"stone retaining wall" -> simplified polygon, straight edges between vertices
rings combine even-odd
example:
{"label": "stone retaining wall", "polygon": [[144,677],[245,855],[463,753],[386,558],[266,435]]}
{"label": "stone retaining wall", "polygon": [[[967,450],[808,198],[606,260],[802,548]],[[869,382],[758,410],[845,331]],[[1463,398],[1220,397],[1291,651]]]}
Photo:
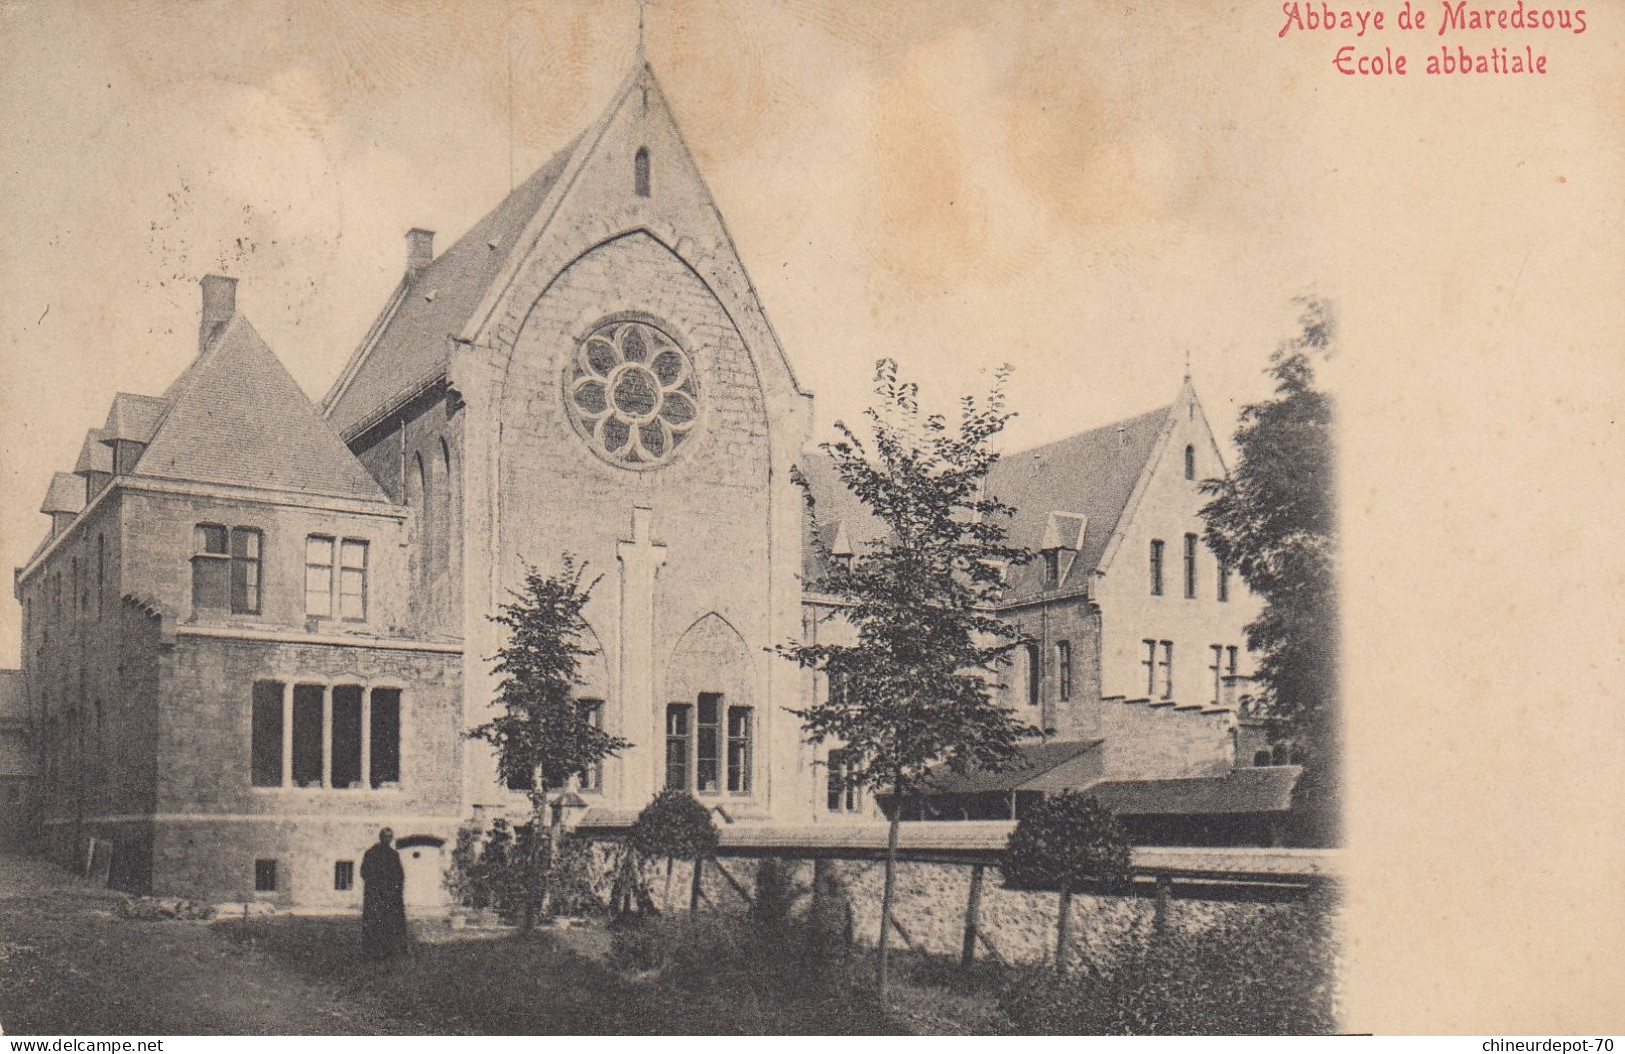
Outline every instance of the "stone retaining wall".
{"label": "stone retaining wall", "polygon": [[[895,916],[909,940],[894,940],[893,947],[912,947],[931,954],[957,957],[961,950],[965,912],[972,872],[965,864],[899,863]],[[988,943],[1006,963],[1053,962],[1059,896],[1053,892],[1028,892],[1005,888],[1000,870],[989,865],[984,873],[979,928],[987,942],[978,946],[977,958],[989,958]],[[1106,966],[1113,946],[1136,927],[1151,928],[1156,902],[1148,896],[1078,894],[1073,896],[1072,939],[1074,961],[1088,960]],[[884,879],[884,862],[833,860],[826,864],[839,886],[837,912],[849,910],[854,941],[871,947],[877,941]],[[705,866],[702,911],[749,912],[749,904],[721,872],[725,871],[754,898],[763,859],[725,858]],[[1180,898],[1169,900],[1168,924],[1176,927],[1202,929],[1220,920],[1289,910],[1293,905]],[[794,913],[799,916],[812,909],[813,861],[784,859],[793,886]],[[677,860],[672,866],[670,912],[678,915],[688,912],[693,863]],[[645,871],[655,903],[665,911],[666,864],[660,860]],[[594,849],[604,867],[602,893],[607,899],[610,883],[608,849]]]}

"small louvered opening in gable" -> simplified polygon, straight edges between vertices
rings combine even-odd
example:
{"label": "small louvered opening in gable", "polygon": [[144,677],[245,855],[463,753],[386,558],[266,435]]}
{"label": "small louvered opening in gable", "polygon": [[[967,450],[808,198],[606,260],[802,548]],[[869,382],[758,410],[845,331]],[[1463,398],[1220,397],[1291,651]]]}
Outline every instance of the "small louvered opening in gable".
{"label": "small louvered opening in gable", "polygon": [[634,161],[634,184],[635,194],[640,197],[650,197],[650,160],[647,148],[640,147],[636,153]]}

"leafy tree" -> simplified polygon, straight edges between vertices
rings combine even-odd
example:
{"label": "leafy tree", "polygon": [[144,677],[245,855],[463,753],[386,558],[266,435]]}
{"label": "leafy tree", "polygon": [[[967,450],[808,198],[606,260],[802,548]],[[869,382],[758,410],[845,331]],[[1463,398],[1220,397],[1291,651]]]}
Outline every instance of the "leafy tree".
{"label": "leafy tree", "polygon": [[1121,886],[1131,878],[1131,853],[1128,839],[1111,812],[1092,797],[1071,791],[1044,799],[1022,817],[1008,839],[1001,867],[1007,883],[1016,888],[1060,890],[1057,926],[1056,969],[1061,975],[1067,973],[1071,900],[1073,892],[1092,884],[1111,888]]}
{"label": "leafy tree", "polygon": [[1031,559],[1031,552],[1006,544],[1005,523],[1012,510],[984,496],[983,482],[998,458],[990,443],[1009,421],[1002,390],[1009,368],[1000,369],[985,404],[964,397],[956,427],[941,415],[922,413],[916,384],[899,380],[897,363],[883,358],[876,366],[877,405],[865,411],[874,438],[868,443],[838,422],[839,441],[823,444],[843,484],[887,527],[887,536],[868,542],[850,563],[826,558],[828,572],[816,586],[842,603],[836,614],[855,630],[856,644],[793,643],[780,646],[780,654],[842,686],[819,704],[795,712],[813,742],[839,741],[855,782],[892,798],[879,947],[879,997],[884,1004],[899,830],[903,800],[933,765],[944,762],[957,772],[1006,767],[1016,755],[1018,738],[1038,731],[1024,726],[994,696],[997,672],[1019,635],[990,611],[1001,590],[1002,567]]}
{"label": "leafy tree", "polygon": [[1271,356],[1268,374],[1275,380],[1275,397],[1243,408],[1234,438],[1240,457],[1229,478],[1204,481],[1204,491],[1213,496],[1202,512],[1207,524],[1205,540],[1222,564],[1235,569],[1264,604],[1261,616],[1247,627],[1248,647],[1260,656],[1257,673],[1262,688],[1259,713],[1287,727],[1306,768],[1295,803],[1308,829],[1301,833],[1312,840],[1336,840],[1340,754],[1338,679],[1340,628],[1336,579],[1338,538],[1334,490],[1333,402],[1315,386],[1315,366],[1333,353],[1336,321],[1326,301],[1302,299],[1301,333],[1283,342]]}
{"label": "leafy tree", "polygon": [[670,910],[670,889],[675,858],[691,859],[697,869],[702,865],[702,861],[713,854],[718,843],[719,833],[708,809],[685,791],[667,789],[658,794],[639,814],[630,832],[630,845],[634,852],[646,859],[666,858],[667,863],[664,899],[666,910]]}
{"label": "leafy tree", "polygon": [[492,620],[508,628],[508,640],[493,659],[500,681],[494,706],[502,708],[498,715],[467,734],[497,747],[499,776],[511,786],[525,786],[532,810],[533,830],[549,829],[549,839],[530,839],[515,843],[515,851],[523,850],[525,873],[532,877],[523,912],[523,930],[532,929],[538,902],[545,899],[549,873],[563,827],[558,793],[571,779],[632,745],[600,729],[574,695],[581,684],[580,660],[596,653],[582,643],[587,627],[581,613],[597,580],[582,586],[583,569],[566,553],[560,573],[545,577],[533,566],[527,567],[524,587]]}

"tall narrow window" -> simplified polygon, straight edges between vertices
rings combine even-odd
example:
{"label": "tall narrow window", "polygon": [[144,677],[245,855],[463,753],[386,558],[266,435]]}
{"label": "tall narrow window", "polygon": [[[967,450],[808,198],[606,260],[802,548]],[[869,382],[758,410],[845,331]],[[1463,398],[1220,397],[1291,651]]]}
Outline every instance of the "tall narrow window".
{"label": "tall narrow window", "polygon": [[1223,699],[1223,656],[1224,650],[1221,645],[1211,645],[1212,661],[1210,668],[1213,684],[1213,705],[1220,705]]}
{"label": "tall narrow window", "polygon": [[335,788],[360,788],[361,780],[363,688],[358,685],[336,685],[332,690],[331,767],[331,786]]}
{"label": "tall narrow window", "polygon": [[1198,537],[1194,534],[1185,534],[1184,539],[1184,595],[1187,600],[1196,598],[1197,580],[1197,557]]}
{"label": "tall narrow window", "polygon": [[1057,683],[1059,698],[1062,702],[1070,701],[1072,694],[1072,653],[1069,641],[1063,640],[1056,643],[1057,677]]}
{"label": "tall narrow window", "polygon": [[1148,697],[1154,696],[1156,692],[1157,656],[1157,641],[1148,639],[1143,641],[1146,656],[1142,663],[1146,670],[1147,682],[1146,692]]}
{"label": "tall narrow window", "polygon": [[1150,542],[1150,593],[1154,596],[1162,596],[1164,591],[1164,542],[1159,539],[1155,539]]}
{"label": "tall narrow window", "polygon": [[1163,683],[1162,698],[1167,699],[1173,698],[1174,691],[1173,680],[1173,643],[1169,641],[1161,641],[1161,671]]}
{"label": "tall narrow window", "polygon": [[370,783],[374,788],[400,784],[402,774],[401,755],[401,690],[392,688],[373,688],[371,694],[370,719]]}
{"label": "tall narrow window", "polygon": [[1025,647],[1025,652],[1027,671],[1027,705],[1035,707],[1041,704],[1041,684],[1042,662],[1041,651],[1038,643],[1028,643]]}
{"label": "tall narrow window", "polygon": [[640,147],[635,154],[634,163],[634,188],[636,196],[647,198],[650,194],[650,160],[647,148]]}
{"label": "tall narrow window", "polygon": [[[593,728],[602,730],[604,718],[604,705],[601,699],[581,699],[578,704],[585,718]],[[581,790],[597,792],[603,790],[603,765],[601,761],[582,771],[579,782]]]}
{"label": "tall narrow window", "polygon": [[716,793],[720,786],[720,772],[721,704],[722,696],[718,693],[700,693],[698,701],[695,779],[695,790],[700,793]]}
{"label": "tall narrow window", "polygon": [[305,586],[307,616],[318,617],[332,617],[332,597],[334,538],[312,535],[307,538]]}
{"label": "tall narrow window", "polygon": [[323,702],[324,689],[321,685],[299,684],[294,689],[292,777],[295,786],[307,788],[320,787],[322,783],[324,753]]}
{"label": "tall narrow window", "polygon": [[277,787],[282,785],[283,715],[283,686],[280,682],[263,681],[254,683],[252,690],[251,721],[251,782],[254,787]]}
{"label": "tall narrow window", "polygon": [[728,710],[727,745],[727,786],[730,793],[745,794],[751,791],[753,711],[750,707],[730,706]]}
{"label": "tall narrow window", "polygon": [[229,569],[228,532],[225,526],[211,524],[199,524],[195,529],[195,545],[192,560],[192,590],[194,611],[226,609],[229,596]]}
{"label": "tall narrow window", "polygon": [[277,888],[277,861],[273,859],[255,859],[255,892],[275,892]]}
{"label": "tall narrow window", "polygon": [[843,749],[834,749],[828,753],[826,782],[827,810],[831,812],[856,812],[858,803],[858,788],[847,752]]}
{"label": "tall narrow window", "polygon": [[1225,561],[1219,560],[1217,567],[1217,601],[1222,602],[1229,602],[1229,569]]}
{"label": "tall narrow window", "polygon": [[261,532],[254,529],[238,527],[231,530],[231,611],[235,614],[259,614],[261,607]]}
{"label": "tall narrow window", "polygon": [[451,454],[446,440],[442,437],[439,441],[440,451],[438,467],[440,478],[439,488],[440,500],[436,508],[438,519],[435,530],[438,547],[435,557],[437,567],[442,570],[450,570],[450,557],[453,540],[459,534],[454,530],[452,505],[454,489],[451,474]]}
{"label": "tall narrow window", "polygon": [[1047,586],[1056,586],[1059,582],[1059,549],[1045,549],[1042,554],[1044,562],[1045,576],[1045,582]]}
{"label": "tall narrow window", "polygon": [[692,705],[674,703],[668,705],[666,712],[666,773],[665,788],[673,790],[687,790],[689,785],[688,766],[692,733],[691,729]]}
{"label": "tall narrow window", "polygon": [[831,705],[838,706],[846,706],[850,701],[850,682],[849,675],[845,671],[833,670],[827,674],[828,684],[828,700]]}
{"label": "tall narrow window", "polygon": [[1184,475],[1186,480],[1194,480],[1196,477],[1196,472],[1195,465],[1196,461],[1195,448],[1191,445],[1186,445],[1184,453]]}
{"label": "tall narrow window", "polygon": [[339,587],[339,610],[341,618],[348,621],[364,621],[366,617],[368,544],[364,541],[346,538],[341,544],[341,565]]}
{"label": "tall narrow window", "polygon": [[420,568],[426,568],[428,555],[432,550],[432,523],[430,515],[431,501],[431,490],[430,477],[426,470],[422,456],[415,453],[414,459],[418,490],[419,504],[418,508],[419,528]]}

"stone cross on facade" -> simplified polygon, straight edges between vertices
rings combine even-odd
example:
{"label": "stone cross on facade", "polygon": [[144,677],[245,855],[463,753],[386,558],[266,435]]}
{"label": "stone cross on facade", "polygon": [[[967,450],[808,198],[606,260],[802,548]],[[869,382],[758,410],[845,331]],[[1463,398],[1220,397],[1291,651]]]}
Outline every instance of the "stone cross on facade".
{"label": "stone cross on facade", "polygon": [[[651,540],[653,510],[645,507],[633,507],[631,539],[617,541],[617,556],[621,569],[620,610],[620,725],[623,735],[632,741],[636,752],[628,760],[623,793],[652,793],[656,786],[657,773],[651,768],[661,753],[657,745],[663,730],[656,726],[654,640],[655,579],[666,558],[666,546]],[[639,765],[631,760],[640,754],[645,764]]]}

